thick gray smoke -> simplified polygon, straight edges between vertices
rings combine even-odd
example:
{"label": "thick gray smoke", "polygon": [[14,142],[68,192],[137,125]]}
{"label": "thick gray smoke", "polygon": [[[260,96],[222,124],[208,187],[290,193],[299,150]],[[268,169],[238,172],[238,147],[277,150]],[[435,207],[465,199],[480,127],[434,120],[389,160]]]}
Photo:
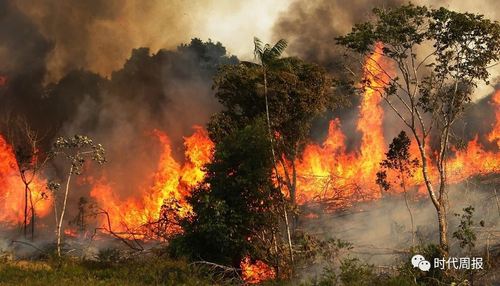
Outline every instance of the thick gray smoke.
{"label": "thick gray smoke", "polygon": [[[397,0],[383,0],[371,1],[367,0],[349,1],[338,1],[316,0],[309,1],[297,0],[291,3],[287,11],[282,13],[273,26],[274,39],[283,38],[289,41],[288,53],[319,64],[326,67],[338,80],[358,80],[352,77],[351,70],[361,76],[360,65],[345,62],[350,58],[345,56],[345,49],[336,45],[335,37],[347,34],[355,24],[369,21],[373,18],[372,8],[390,8],[407,3],[407,1]],[[444,7],[461,12],[470,12],[483,14],[493,20],[498,20],[498,11],[496,1],[482,1],[481,5],[460,1],[444,1],[420,0],[412,3],[419,5],[425,5],[433,8]],[[349,135],[347,145],[355,149],[359,140],[355,125],[358,114],[356,108],[359,104],[359,96],[350,96],[353,108],[337,110],[331,117],[340,117],[342,124],[342,130]],[[402,128],[397,117],[389,111],[385,113],[384,124],[384,131],[389,142]],[[487,86],[481,83],[474,95],[475,98],[483,98],[492,94],[500,72],[500,66],[496,65],[491,68],[491,84]],[[477,108],[471,105],[470,114],[465,115],[465,119],[473,119],[478,110],[484,110],[487,114],[481,118],[494,119],[493,112],[488,106],[489,97],[480,101]],[[467,126],[461,123],[457,124],[462,131],[466,129],[474,132],[465,132],[467,141],[476,135],[478,130],[484,131],[491,124],[483,124],[480,129],[473,128],[478,120],[463,120],[473,122]],[[325,120],[318,122],[314,134],[325,135]],[[347,71],[345,66],[349,67],[351,71]]]}
{"label": "thick gray smoke", "polygon": [[[104,170],[121,196],[128,197],[137,192],[139,185],[146,185],[156,169],[160,148],[152,132],[156,129],[166,132],[172,141],[174,156],[181,161],[183,157],[183,136],[192,135],[192,125],[204,125],[212,114],[220,108],[211,88],[213,78],[219,65],[236,63],[239,59],[229,55],[222,44],[196,39],[171,50],[152,51],[148,48],[139,48],[128,51],[130,57],[107,78],[99,74],[80,68],[79,62],[87,51],[85,42],[88,38],[82,38],[82,47],[70,36],[59,35],[63,40],[47,37],[27,14],[35,7],[22,8],[10,1],[0,0],[0,76],[6,77],[6,83],[0,87],[0,134],[6,136],[16,127],[11,123],[18,117],[24,118],[43,140],[41,147],[46,152],[56,136],[88,135],[106,148],[109,163]],[[58,72],[63,72],[57,81],[49,83],[46,78],[56,69],[52,65],[54,53],[60,53],[65,49],[67,57]],[[97,9],[100,5],[94,6],[90,6],[74,12],[83,14],[70,21],[68,14],[57,21],[69,21],[66,33],[70,33],[80,25],[84,29],[84,23],[72,23],[79,19],[83,21],[90,16],[84,11]],[[63,179],[68,165],[56,164],[46,173],[49,179]],[[88,197],[88,186],[81,186],[70,198],[69,204],[75,207],[80,195]],[[61,33],[64,25],[58,23],[49,25]],[[87,174],[97,179],[101,176],[91,169]],[[108,3],[104,10],[120,9]],[[99,55],[105,62],[108,50]],[[115,15],[104,13],[96,18]],[[44,19],[50,22],[56,19]]]}

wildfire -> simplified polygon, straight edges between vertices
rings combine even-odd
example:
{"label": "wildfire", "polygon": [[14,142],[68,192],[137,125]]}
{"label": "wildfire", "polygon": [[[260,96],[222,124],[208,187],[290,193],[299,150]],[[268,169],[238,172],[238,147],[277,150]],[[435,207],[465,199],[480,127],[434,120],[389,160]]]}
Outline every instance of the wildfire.
{"label": "wildfire", "polygon": [[[346,137],[340,128],[341,124],[339,119],[332,120],[329,124],[327,137],[322,144],[310,144],[305,147],[302,158],[296,161],[297,177],[297,203],[301,204],[320,199],[330,200],[334,207],[347,207],[358,201],[378,199],[382,196],[380,188],[375,184],[376,172],[387,148],[382,125],[384,114],[379,93],[386,85],[394,69],[387,63],[382,55],[382,45],[377,45],[375,51],[365,62],[365,86],[359,108],[359,116],[356,127],[361,136],[359,151],[346,151]],[[91,180],[91,196],[101,210],[99,223],[105,228],[125,237],[131,233],[139,233],[142,239],[149,230],[146,225],[157,224],[156,235],[174,234],[181,231],[175,220],[186,216],[192,211],[185,199],[193,187],[204,178],[203,166],[211,160],[214,144],[210,140],[206,131],[201,127],[195,125],[193,135],[184,138],[185,156],[184,162],[178,162],[173,156],[170,140],[164,132],[156,130],[152,133],[162,147],[156,170],[151,176],[153,183],[138,188],[136,196],[123,199],[119,195],[114,179],[104,176],[97,180]],[[12,148],[0,135],[0,223],[12,225],[22,222],[24,214],[24,188]],[[458,182],[476,174],[499,172],[500,154],[498,150],[489,150],[479,143],[478,136],[462,149],[455,149],[447,164],[448,178],[451,183]],[[30,186],[37,216],[43,217],[49,213],[52,200],[40,200],[46,181],[36,178]],[[496,91],[491,102],[495,111],[496,119],[491,131],[485,138],[495,146],[500,149],[500,91]],[[248,259],[242,262],[242,267],[250,278],[254,270],[265,264],[257,262],[251,265]],[[421,189],[423,181],[421,172],[416,172],[414,176],[408,183]],[[410,150],[413,158],[419,158],[418,148],[413,141]],[[432,181],[437,183],[437,171],[430,165],[429,172]],[[427,150],[427,154],[433,154],[432,150]]]}
{"label": "wildfire", "polygon": [[[161,145],[162,149],[154,179],[153,186],[140,192],[144,195],[140,198],[130,198],[125,201],[120,200],[116,195],[112,184],[106,179],[102,179],[93,186],[91,196],[96,201],[100,208],[106,211],[113,231],[126,233],[132,230],[143,229],[145,225],[154,223],[163,227],[162,232],[179,233],[180,228],[168,220],[173,220],[171,212],[178,217],[184,217],[191,211],[191,207],[186,203],[185,198],[191,188],[203,179],[204,175],[202,167],[211,160],[213,145],[204,129],[196,125],[194,135],[185,138],[185,161],[182,165],[173,158],[171,144],[167,135],[161,131],[155,129],[154,134]],[[103,218],[102,222],[107,224],[107,218]],[[111,226],[105,225],[106,229]]]}
{"label": "wildfire", "polygon": [[[12,148],[0,134],[0,219],[0,223],[14,225],[23,222],[24,218],[24,193],[25,187],[21,179],[16,159]],[[46,215],[50,212],[51,200],[44,195],[44,186],[47,184],[42,180],[36,177],[30,185],[32,199],[36,215],[42,217]],[[28,222],[31,216],[32,215],[28,215]]]}
{"label": "wildfire", "polygon": [[247,256],[241,261],[240,266],[242,273],[242,277],[245,282],[249,284],[255,284],[260,283],[266,280],[274,279],[276,275],[275,270],[263,262],[257,259],[253,264],[251,261],[250,257]]}
{"label": "wildfire", "polygon": [[383,70],[391,72],[392,68],[382,57],[382,45],[377,45],[373,55],[366,60],[364,76],[366,82],[363,96],[359,109],[360,114],[357,124],[357,130],[362,134],[360,152],[346,153],[345,136],[340,129],[340,121],[337,119],[330,121],[328,135],[323,145],[311,144],[305,148],[302,160],[296,163],[298,176],[297,184],[298,202],[302,203],[322,198],[334,198],[338,201],[345,201],[340,204],[348,205],[362,198],[378,199],[381,195],[375,185],[375,175],[379,168],[379,164],[384,157],[385,145],[382,123],[384,112],[380,105],[381,99],[380,92],[389,80],[389,75]]}
{"label": "wildfire", "polygon": [[[360,113],[357,124],[357,129],[362,135],[361,144],[359,152],[346,153],[345,136],[340,129],[340,121],[336,119],[330,122],[327,138],[321,145],[311,144],[306,147],[302,159],[295,163],[298,175],[297,182],[297,203],[303,203],[320,199],[326,199],[334,202],[338,206],[345,207],[357,201],[381,198],[381,190],[375,183],[376,173],[379,169],[379,164],[384,157],[386,145],[383,133],[382,121],[384,112],[380,105],[381,97],[379,93],[388,82],[392,69],[382,56],[382,45],[378,44],[372,55],[365,60],[365,88],[359,108]],[[448,179],[450,183],[460,182],[473,175],[499,172],[500,153],[486,150],[480,145],[477,137],[468,143],[466,148],[462,150],[455,150],[447,164]],[[494,95],[491,103],[496,113],[496,121],[491,131],[486,138],[500,148],[500,89]],[[421,186],[423,182],[422,173],[417,171],[409,183],[415,186]],[[421,157],[414,141],[410,148],[411,157],[417,158]],[[430,166],[429,173],[433,182],[438,182],[437,170]],[[431,150],[427,150],[427,154],[432,154]],[[420,187],[419,193],[424,192]]]}

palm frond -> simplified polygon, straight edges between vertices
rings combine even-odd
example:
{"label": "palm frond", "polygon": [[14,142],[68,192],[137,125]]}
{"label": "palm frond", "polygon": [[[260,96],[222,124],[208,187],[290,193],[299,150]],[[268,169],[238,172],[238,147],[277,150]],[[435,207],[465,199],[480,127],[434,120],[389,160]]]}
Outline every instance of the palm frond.
{"label": "palm frond", "polygon": [[275,59],[281,56],[281,55],[284,51],[286,48],[288,44],[286,40],[282,39],[280,39],[270,50],[269,52],[271,57]]}
{"label": "palm frond", "polygon": [[260,60],[261,60],[264,53],[263,47],[262,46],[262,42],[259,38],[255,37],[254,38],[254,56]]}

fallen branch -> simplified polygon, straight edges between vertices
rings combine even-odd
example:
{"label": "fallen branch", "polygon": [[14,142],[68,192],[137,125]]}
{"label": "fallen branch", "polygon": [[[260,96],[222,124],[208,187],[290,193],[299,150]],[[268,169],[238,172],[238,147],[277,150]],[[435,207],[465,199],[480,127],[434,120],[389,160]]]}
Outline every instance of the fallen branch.
{"label": "fallen branch", "polygon": [[28,242],[22,241],[14,240],[10,243],[12,244],[17,243],[27,245],[45,254],[47,254],[47,252]]}

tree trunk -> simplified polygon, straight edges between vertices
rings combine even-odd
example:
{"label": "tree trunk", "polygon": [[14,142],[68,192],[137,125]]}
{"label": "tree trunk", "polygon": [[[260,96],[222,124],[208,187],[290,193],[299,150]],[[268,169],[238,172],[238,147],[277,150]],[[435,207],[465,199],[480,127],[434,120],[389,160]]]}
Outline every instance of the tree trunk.
{"label": "tree trunk", "polygon": [[28,187],[25,182],[25,186],[24,211],[24,226],[23,224],[24,230],[24,237],[26,240],[27,236],[27,226],[28,208]]}
{"label": "tree trunk", "polygon": [[406,183],[404,171],[400,168],[400,172],[402,181],[402,186],[404,193],[404,197],[406,206],[410,217],[411,227],[411,231],[412,247],[415,246],[415,233],[414,220],[413,216],[409,203],[408,199],[408,195],[406,187]]}
{"label": "tree trunk", "polygon": [[296,190],[297,176],[296,171],[295,160],[293,159],[291,163],[292,167],[292,179],[290,193],[290,198],[293,205],[295,205],[296,201]]}
{"label": "tree trunk", "polygon": [[[270,121],[269,107],[268,100],[267,77],[267,73],[264,66],[263,68],[264,80],[264,92],[265,102],[266,114],[267,124],[271,149],[273,163],[277,178],[279,176],[274,147],[274,143],[272,131]],[[283,200],[284,219],[287,232],[287,237],[290,256],[290,260],[293,266],[294,259],[293,254],[293,249],[291,237],[290,227],[285,203]],[[278,179],[279,192],[281,192],[281,184]]]}
{"label": "tree trunk", "polygon": [[[438,218],[439,235],[439,242],[441,250],[444,256],[448,256],[447,222],[446,215],[446,207],[445,207],[442,199],[437,198],[430,180],[428,173],[427,161],[425,149],[425,141],[421,141],[416,131],[417,130],[412,130],[416,138],[419,149],[421,155],[422,165],[422,172],[424,179],[425,184],[432,202],[436,210]],[[444,181],[441,180],[439,194],[443,194],[441,193],[444,192]]]}
{"label": "tree trunk", "polygon": [[441,204],[439,209],[437,211],[438,220],[439,224],[439,229],[440,247],[442,252],[444,256],[448,256],[448,251],[449,251],[448,247],[447,230],[448,232],[447,225],[446,208],[445,204]]}
{"label": "tree trunk", "polygon": [[71,176],[73,172],[73,166],[72,166],[69,171],[68,178],[66,184],[65,194],[64,198],[63,205],[60,216],[57,226],[57,253],[60,258],[61,256],[61,234],[62,224],[66,208],[67,200],[71,178]]}
{"label": "tree trunk", "polygon": [[36,215],[34,206],[33,201],[33,197],[31,189],[29,189],[30,206],[31,214],[31,222],[30,220],[31,228],[31,238],[32,242],[34,240],[35,222],[35,217]]}

